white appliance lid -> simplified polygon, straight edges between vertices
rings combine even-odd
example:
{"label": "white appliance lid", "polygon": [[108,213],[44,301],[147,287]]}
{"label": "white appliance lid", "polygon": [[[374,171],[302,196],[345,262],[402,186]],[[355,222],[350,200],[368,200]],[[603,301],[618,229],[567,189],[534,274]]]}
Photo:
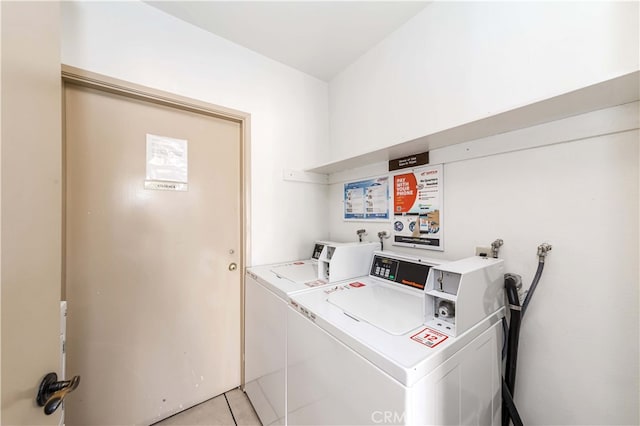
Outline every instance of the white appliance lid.
{"label": "white appliance lid", "polygon": [[372,285],[353,291],[343,291],[333,293],[328,297],[327,301],[341,309],[347,314],[357,319],[368,323],[392,335],[402,335],[423,325],[423,298],[419,295],[410,293],[379,285]]}
{"label": "white appliance lid", "polygon": [[281,277],[297,283],[304,283],[318,279],[318,267],[317,263],[309,261],[302,262],[296,262],[284,265],[273,267],[272,272]]}

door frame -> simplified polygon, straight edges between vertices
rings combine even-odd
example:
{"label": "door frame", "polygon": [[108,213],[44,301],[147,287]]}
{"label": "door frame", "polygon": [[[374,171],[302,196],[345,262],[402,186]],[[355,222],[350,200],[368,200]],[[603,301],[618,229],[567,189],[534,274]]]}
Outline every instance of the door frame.
{"label": "door frame", "polygon": [[[251,118],[249,113],[174,94],[70,66],[61,64],[62,91],[61,95],[62,103],[62,179],[66,181],[65,146],[66,142],[64,89],[67,84],[78,85],[157,104],[235,122],[240,125],[240,176],[241,194],[240,201],[241,223],[240,236],[241,242],[239,257],[240,269],[240,338],[241,344],[240,351],[241,359],[239,360],[241,369],[240,386],[244,387],[245,378],[244,363],[244,337],[245,329],[244,325],[245,303],[245,266],[250,263],[250,249],[250,204],[251,198],[250,181],[250,130]],[[65,235],[65,222],[66,214],[65,209],[66,189],[63,185],[62,203],[63,208],[62,235]],[[65,283],[65,238],[62,242],[62,283]],[[62,292],[63,300],[65,296],[65,289],[63,284]]]}

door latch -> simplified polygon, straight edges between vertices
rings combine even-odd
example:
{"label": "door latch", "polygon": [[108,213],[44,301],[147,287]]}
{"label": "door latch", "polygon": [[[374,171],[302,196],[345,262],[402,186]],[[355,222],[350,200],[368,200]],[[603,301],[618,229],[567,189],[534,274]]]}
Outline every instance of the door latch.
{"label": "door latch", "polygon": [[46,375],[41,382],[36,399],[37,405],[44,408],[44,412],[47,416],[53,414],[61,404],[66,396],[67,395],[78,387],[80,380],[80,376],[74,376],[70,381],[57,381],[58,377],[56,373],[53,372]]}

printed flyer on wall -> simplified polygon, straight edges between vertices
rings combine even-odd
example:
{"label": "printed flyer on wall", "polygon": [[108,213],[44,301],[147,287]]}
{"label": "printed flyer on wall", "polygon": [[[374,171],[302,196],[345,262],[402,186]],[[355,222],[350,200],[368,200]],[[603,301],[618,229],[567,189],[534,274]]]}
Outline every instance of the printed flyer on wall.
{"label": "printed flyer on wall", "polygon": [[356,182],[351,182],[344,184],[344,220],[388,220],[390,216],[389,209],[389,176],[382,177]]}
{"label": "printed flyer on wall", "polygon": [[444,250],[443,243],[442,211],[443,203],[443,165],[437,165],[412,170],[406,173],[394,175],[393,240],[393,245],[435,250]]}

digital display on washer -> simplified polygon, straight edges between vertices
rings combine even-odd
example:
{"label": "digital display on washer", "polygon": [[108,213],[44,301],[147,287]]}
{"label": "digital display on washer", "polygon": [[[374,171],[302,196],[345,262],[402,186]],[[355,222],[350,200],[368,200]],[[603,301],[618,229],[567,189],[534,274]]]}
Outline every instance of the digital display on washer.
{"label": "digital display on washer", "polygon": [[321,254],[324,247],[324,245],[322,244],[315,244],[315,246],[313,252],[312,259],[319,259]]}
{"label": "digital display on washer", "polygon": [[424,264],[410,262],[376,255],[373,260],[370,275],[418,289],[423,290],[427,279],[427,276],[431,266]]}

